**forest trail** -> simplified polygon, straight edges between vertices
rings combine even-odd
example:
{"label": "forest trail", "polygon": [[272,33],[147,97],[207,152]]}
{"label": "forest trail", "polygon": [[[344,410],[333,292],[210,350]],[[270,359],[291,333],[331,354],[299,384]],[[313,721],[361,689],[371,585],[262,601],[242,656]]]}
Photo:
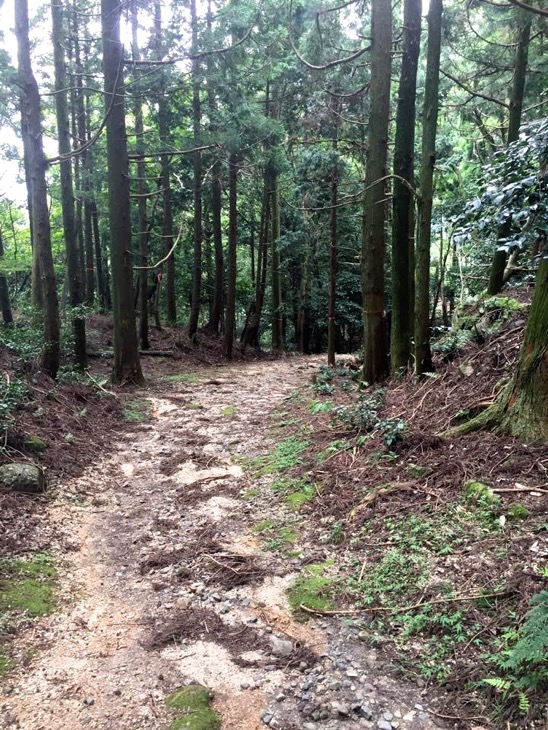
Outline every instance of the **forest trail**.
{"label": "forest trail", "polygon": [[46,518],[58,525],[61,606],[57,613],[36,625],[23,641],[38,648],[28,667],[13,675],[3,703],[0,726],[32,730],[167,730],[174,717],[165,707],[165,699],[177,688],[193,680],[214,691],[214,708],[222,717],[222,730],[258,730],[262,728],[328,730],[372,727],[381,730],[426,730],[442,726],[423,710],[429,701],[418,686],[388,677],[381,661],[342,619],[316,620],[303,624],[292,620],[284,592],[304,563],[302,557],[281,558],[266,549],[252,527],[265,520],[278,519],[285,508],[268,487],[270,476],[254,478],[240,466],[242,458],[264,454],[273,444],[268,413],[281,408],[294,389],[309,380],[318,358],[289,358],[202,372],[186,379],[166,378],[160,386],[138,396],[152,399],[152,422],[114,435],[111,452],[103,455],[74,483],[62,484]]}

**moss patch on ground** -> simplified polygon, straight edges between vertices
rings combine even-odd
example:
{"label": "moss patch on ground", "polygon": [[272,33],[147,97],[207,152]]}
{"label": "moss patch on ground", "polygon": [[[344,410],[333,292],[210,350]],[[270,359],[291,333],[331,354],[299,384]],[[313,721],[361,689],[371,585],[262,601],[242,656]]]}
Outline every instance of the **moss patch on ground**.
{"label": "moss patch on ground", "polygon": [[152,409],[152,404],[150,400],[142,398],[132,398],[124,403],[122,407],[122,413],[124,421],[131,423],[142,423],[150,420]]}
{"label": "moss patch on ground", "polygon": [[[25,560],[0,560],[0,620],[2,629],[7,637],[13,635],[15,626],[26,619],[31,619],[51,614],[55,609],[55,584],[57,576],[57,571],[50,558],[45,555],[39,554]],[[9,644],[0,644],[0,676],[7,674],[14,666],[10,657]]]}
{"label": "moss patch on ground", "polygon": [[287,591],[288,601],[293,612],[303,619],[307,615],[303,613],[301,606],[319,612],[332,610],[334,605],[334,597],[336,590],[334,578],[324,575],[328,565],[316,564],[307,566],[305,574],[299,576]]}
{"label": "moss patch on ground", "polygon": [[166,699],[166,707],[176,712],[177,716],[170,725],[170,730],[219,730],[221,726],[221,717],[211,709],[210,705],[212,697],[210,690],[200,685],[190,685],[179,688]]}

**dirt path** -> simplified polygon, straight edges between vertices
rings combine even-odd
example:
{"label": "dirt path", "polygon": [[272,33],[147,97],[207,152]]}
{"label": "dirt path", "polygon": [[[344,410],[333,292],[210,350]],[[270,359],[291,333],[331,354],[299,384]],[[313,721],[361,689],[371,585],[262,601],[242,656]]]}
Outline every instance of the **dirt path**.
{"label": "dirt path", "polygon": [[[300,559],[281,561],[262,548],[250,526],[279,514],[280,507],[265,483],[253,484],[238,464],[238,457],[265,453],[270,442],[268,413],[279,406],[310,374],[313,360],[289,359],[277,362],[238,366],[188,382],[169,382],[169,388],[152,396],[154,422],[113,439],[112,453],[96,462],[77,483],[61,485],[59,499],[53,503],[49,517],[58,524],[62,609],[40,625],[26,643],[40,647],[27,668],[10,678],[0,715],[0,726],[36,730],[133,729],[166,730],[172,720],[163,702],[174,689],[194,680],[215,691],[215,709],[223,716],[223,730],[252,730],[265,727],[317,729],[376,727],[382,730],[438,727],[423,710],[422,689],[387,678],[375,655],[343,620],[295,623],[288,612],[284,591],[300,568]],[[260,493],[254,500],[246,497],[251,486]],[[88,495],[83,503],[75,498],[83,493]]]}

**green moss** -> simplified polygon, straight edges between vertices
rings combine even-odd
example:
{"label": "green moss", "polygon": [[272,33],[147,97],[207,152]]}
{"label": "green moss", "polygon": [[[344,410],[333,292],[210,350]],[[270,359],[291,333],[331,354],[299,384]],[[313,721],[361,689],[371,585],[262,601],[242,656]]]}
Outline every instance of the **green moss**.
{"label": "green moss", "polygon": [[260,490],[257,488],[253,487],[248,489],[241,495],[245,499],[251,499],[260,495]]}
{"label": "green moss", "polygon": [[463,496],[466,502],[481,502],[483,505],[496,506],[502,502],[499,496],[495,495],[491,487],[475,480],[467,480],[463,486]]}
{"label": "green moss", "polygon": [[191,410],[201,410],[205,407],[201,404],[196,402],[191,402],[185,405],[186,409]]}
{"label": "green moss", "polygon": [[[56,605],[54,592],[57,570],[47,555],[37,554],[33,559],[23,560],[0,560],[0,613],[3,629],[7,635],[13,632],[13,627],[22,618],[35,618],[50,614],[54,611]],[[9,645],[0,645],[0,677],[8,673],[14,667],[14,663],[9,656]]]}
{"label": "green moss", "polygon": [[406,470],[408,475],[413,478],[420,478],[428,476],[433,473],[433,469],[428,466],[423,466],[415,464],[409,464]]}
{"label": "green moss", "polygon": [[167,708],[176,712],[178,716],[171,723],[170,730],[219,730],[221,726],[221,717],[211,709],[210,704],[213,695],[207,688],[199,685],[189,685],[178,689],[167,698],[165,703]]}
{"label": "green moss", "polygon": [[229,418],[233,418],[235,416],[236,412],[236,407],[232,405],[230,405],[225,407],[221,410],[221,414],[225,417]]}
{"label": "green moss", "polygon": [[2,645],[0,645],[0,678],[6,675],[12,670],[14,665],[13,662],[6,653],[6,648]]}
{"label": "green moss", "polygon": [[150,420],[152,405],[150,401],[146,399],[135,398],[130,400],[123,404],[122,413],[124,420],[131,423],[141,423]]}
{"label": "green moss", "polygon": [[192,383],[199,382],[204,376],[200,374],[196,373],[182,373],[165,376],[161,379],[166,382],[188,382]]}
{"label": "green moss", "polygon": [[519,503],[513,503],[508,506],[507,511],[507,515],[510,520],[521,520],[529,518],[529,510],[523,505]]}
{"label": "green moss", "polygon": [[292,586],[288,588],[287,593],[288,600],[292,611],[299,615],[301,614],[301,604],[313,610],[322,611],[333,610],[333,601],[335,590],[335,584],[333,579],[325,575],[327,565],[323,564],[312,565],[306,567],[306,574],[298,577]]}
{"label": "green moss", "polygon": [[25,438],[24,445],[26,450],[32,453],[42,453],[46,451],[49,445],[42,439],[36,436],[29,436]]}
{"label": "green moss", "polygon": [[274,526],[273,520],[268,519],[264,519],[255,524],[251,528],[251,530],[256,533],[260,533],[265,532],[271,530]]}
{"label": "green moss", "polygon": [[302,505],[314,499],[316,495],[316,487],[307,479],[302,478],[280,477],[273,482],[271,486],[272,490],[277,493],[282,495],[290,508],[295,511],[299,510]]}

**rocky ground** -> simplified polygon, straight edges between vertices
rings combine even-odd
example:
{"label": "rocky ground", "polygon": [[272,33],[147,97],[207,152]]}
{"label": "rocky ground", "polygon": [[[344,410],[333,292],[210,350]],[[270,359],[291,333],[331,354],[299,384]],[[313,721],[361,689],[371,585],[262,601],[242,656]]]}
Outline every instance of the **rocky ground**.
{"label": "rocky ground", "polygon": [[241,466],[243,459],[267,452],[272,445],[268,413],[280,408],[320,361],[312,359],[287,358],[278,361],[235,365],[185,379],[169,378],[137,397],[152,401],[151,421],[110,435],[111,448],[88,467],[83,476],[61,478],[42,518],[54,526],[53,550],[60,565],[61,610],[28,629],[18,640],[21,653],[30,646],[35,653],[30,662],[3,681],[0,727],[26,730],[167,729],[172,719],[163,701],[177,688],[188,683],[202,683],[214,692],[214,709],[221,714],[223,730],[253,730],[268,727],[284,730],[356,730],[360,728],[414,730],[463,726],[436,712],[437,703],[420,680],[415,683],[396,678],[384,659],[368,644],[352,616],[324,616],[299,624],[289,612],[285,591],[319,547],[305,541],[290,557],[268,550],[253,528],[263,520],[278,520],[286,508],[269,488],[270,476],[255,477]]}

